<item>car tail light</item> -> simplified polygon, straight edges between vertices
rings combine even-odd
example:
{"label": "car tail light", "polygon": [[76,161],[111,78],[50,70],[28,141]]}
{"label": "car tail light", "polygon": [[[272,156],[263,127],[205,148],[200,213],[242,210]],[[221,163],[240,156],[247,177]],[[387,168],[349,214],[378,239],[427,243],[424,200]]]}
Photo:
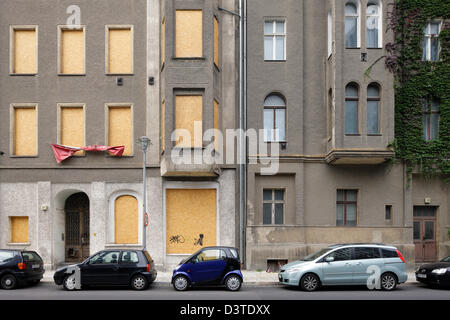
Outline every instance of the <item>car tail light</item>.
{"label": "car tail light", "polygon": [[25,266],[26,267],[25,263],[18,263],[18,266],[19,270],[25,270]]}
{"label": "car tail light", "polygon": [[402,263],[406,263],[406,262],[399,250],[396,250],[397,253],[399,258],[404,262]]}
{"label": "car tail light", "polygon": [[150,264],[147,264],[147,272],[150,272]]}

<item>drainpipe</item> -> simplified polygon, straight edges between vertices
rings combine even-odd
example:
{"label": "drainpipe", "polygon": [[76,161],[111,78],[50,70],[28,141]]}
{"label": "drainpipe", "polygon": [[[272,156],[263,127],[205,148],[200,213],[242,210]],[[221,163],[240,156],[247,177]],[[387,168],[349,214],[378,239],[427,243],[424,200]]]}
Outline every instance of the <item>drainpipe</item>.
{"label": "drainpipe", "polygon": [[243,51],[247,49],[245,44],[246,34],[244,31],[244,9],[245,7],[244,0],[239,0],[239,12],[237,13],[230,10],[219,7],[218,9],[232,15],[239,17],[239,95],[239,127],[240,131],[239,136],[238,150],[239,157],[238,161],[239,173],[239,249],[242,265],[245,265],[245,233],[246,183],[246,143],[244,133],[246,130],[246,114],[244,106],[246,102],[244,98],[246,87],[244,77],[244,58],[246,62],[246,56]]}
{"label": "drainpipe", "polygon": [[[244,133],[248,132],[247,131],[247,0],[243,0],[243,16],[241,20],[243,20],[243,61],[242,65],[243,69],[243,78],[242,82],[243,92],[243,127]],[[246,135],[244,135],[243,140],[243,154],[244,158],[243,171],[243,180],[244,178],[243,187],[243,224],[242,222],[243,231],[241,234],[243,240],[242,255],[243,265],[246,266],[246,233],[247,211],[247,145],[247,140]]]}

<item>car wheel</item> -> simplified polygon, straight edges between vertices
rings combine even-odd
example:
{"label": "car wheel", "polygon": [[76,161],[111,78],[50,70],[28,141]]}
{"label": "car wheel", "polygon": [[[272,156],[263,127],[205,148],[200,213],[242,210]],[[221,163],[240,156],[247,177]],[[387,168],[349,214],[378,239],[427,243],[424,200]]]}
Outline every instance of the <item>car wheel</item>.
{"label": "car wheel", "polygon": [[70,274],[72,275],[69,275],[64,278],[63,285],[64,289],[68,291],[74,291],[76,288],[76,279],[75,274]]}
{"label": "car wheel", "polygon": [[186,276],[180,275],[178,276],[176,276],[173,281],[173,287],[178,291],[186,291],[189,285],[189,281]]}
{"label": "car wheel", "polygon": [[148,281],[146,277],[142,275],[136,275],[132,278],[131,283],[131,285],[132,289],[137,290],[142,290],[146,289],[148,285]]}
{"label": "car wheel", "polygon": [[15,276],[11,275],[12,274],[7,274],[1,278],[1,286],[3,289],[10,290],[16,288],[17,284],[17,280],[16,280]]}
{"label": "car wheel", "polygon": [[319,286],[320,281],[318,277],[314,274],[307,274],[303,276],[300,281],[300,286],[302,290],[311,292],[317,290]]}
{"label": "car wheel", "polygon": [[229,275],[225,280],[225,284],[226,288],[230,291],[237,291],[240,289],[242,282],[242,281],[239,276],[235,275]]}
{"label": "car wheel", "polygon": [[391,291],[395,289],[397,285],[397,279],[395,275],[391,273],[386,273],[382,275],[380,279],[381,289],[385,291]]}

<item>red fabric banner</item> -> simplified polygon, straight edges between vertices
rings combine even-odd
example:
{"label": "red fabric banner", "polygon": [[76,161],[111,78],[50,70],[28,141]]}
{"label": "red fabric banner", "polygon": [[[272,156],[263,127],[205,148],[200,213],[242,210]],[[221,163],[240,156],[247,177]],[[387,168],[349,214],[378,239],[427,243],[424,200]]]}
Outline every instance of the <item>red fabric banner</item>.
{"label": "red fabric banner", "polygon": [[110,146],[92,145],[84,147],[77,147],[67,146],[56,144],[52,144],[52,147],[56,161],[59,163],[66,159],[70,157],[76,152],[81,150],[88,151],[97,151],[95,152],[103,151],[107,151],[111,154],[115,156],[122,156],[125,146]]}

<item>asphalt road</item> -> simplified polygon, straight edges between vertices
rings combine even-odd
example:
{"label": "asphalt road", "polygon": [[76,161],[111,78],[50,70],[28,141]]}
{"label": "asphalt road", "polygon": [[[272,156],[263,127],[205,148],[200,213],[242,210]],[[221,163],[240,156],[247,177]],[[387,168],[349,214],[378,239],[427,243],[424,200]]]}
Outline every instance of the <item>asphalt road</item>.
{"label": "asphalt road", "polygon": [[44,282],[36,285],[9,291],[0,289],[0,301],[15,300],[129,300],[217,300],[231,301],[260,300],[272,301],[281,300],[285,301],[294,300],[369,300],[450,300],[450,289],[435,289],[426,287],[417,283],[400,284],[395,291],[389,292],[370,290],[365,287],[332,287],[322,288],[318,291],[310,293],[301,291],[295,288],[278,285],[270,286],[243,285],[239,292],[229,292],[220,287],[208,288],[193,288],[185,292],[177,292],[167,283],[156,283],[144,291],[136,291],[126,288],[93,288],[72,292],[65,291],[62,287],[49,282]]}

